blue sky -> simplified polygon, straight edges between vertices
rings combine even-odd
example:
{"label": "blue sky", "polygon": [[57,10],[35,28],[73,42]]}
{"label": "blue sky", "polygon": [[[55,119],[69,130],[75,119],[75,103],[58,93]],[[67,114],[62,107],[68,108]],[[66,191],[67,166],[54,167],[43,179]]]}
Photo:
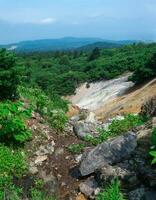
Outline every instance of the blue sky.
{"label": "blue sky", "polygon": [[56,38],[68,36],[83,37],[97,37],[114,40],[131,39],[152,40],[156,40],[156,0],[0,0],[0,43],[6,43],[15,42],[23,40],[27,40],[51,38]]}

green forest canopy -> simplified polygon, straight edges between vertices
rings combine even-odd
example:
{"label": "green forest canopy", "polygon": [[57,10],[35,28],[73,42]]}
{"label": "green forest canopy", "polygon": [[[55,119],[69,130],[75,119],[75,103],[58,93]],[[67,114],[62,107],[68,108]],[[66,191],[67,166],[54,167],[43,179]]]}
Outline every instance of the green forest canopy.
{"label": "green forest canopy", "polygon": [[129,45],[119,48],[107,49],[100,49],[95,48],[92,52],[74,51],[70,51],[62,52],[58,51],[54,52],[48,52],[42,53],[38,52],[30,54],[18,54],[18,66],[24,66],[23,83],[31,85],[36,85],[40,87],[45,91],[52,94],[56,93],[57,94],[62,96],[65,95],[69,95],[74,93],[76,88],[80,83],[87,82],[91,82],[101,80],[105,80],[114,78],[128,71],[134,72],[133,78],[131,77],[134,82],[139,83],[151,78],[156,75],[156,43],[148,44],[141,43],[137,44]]}

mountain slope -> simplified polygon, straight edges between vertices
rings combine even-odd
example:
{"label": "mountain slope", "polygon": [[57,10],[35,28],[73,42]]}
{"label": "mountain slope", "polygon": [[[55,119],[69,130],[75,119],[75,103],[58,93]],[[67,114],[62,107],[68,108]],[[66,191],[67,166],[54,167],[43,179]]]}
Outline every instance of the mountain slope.
{"label": "mountain slope", "polygon": [[113,48],[118,48],[124,45],[124,44],[117,43],[113,42],[115,43],[111,42],[97,42],[95,43],[86,45],[79,48],[77,49],[81,51],[81,50],[84,51],[90,51],[97,47],[101,49],[104,48],[108,49]]}
{"label": "mountain slope", "polygon": [[80,38],[66,37],[68,38],[55,39],[33,40],[35,41],[24,41],[14,44],[5,45],[1,45],[1,47],[4,47],[10,50],[21,51],[27,52],[42,51],[48,51],[65,50],[70,50],[78,48],[82,46],[97,42],[98,41],[102,41],[102,39],[96,38]]}
{"label": "mountain slope", "polygon": [[95,47],[104,48],[117,48],[123,46],[121,45],[132,44],[138,41],[120,41],[104,40],[100,38],[80,38],[68,37],[64,37],[66,38],[54,39],[44,39],[40,40],[24,41],[17,43],[10,44],[6,45],[0,45],[0,47],[3,47],[9,49],[7,50],[12,50],[18,52],[33,52],[37,51],[42,52],[50,51],[65,50],[75,50],[73,49],[82,50],[91,50],[95,48]]}

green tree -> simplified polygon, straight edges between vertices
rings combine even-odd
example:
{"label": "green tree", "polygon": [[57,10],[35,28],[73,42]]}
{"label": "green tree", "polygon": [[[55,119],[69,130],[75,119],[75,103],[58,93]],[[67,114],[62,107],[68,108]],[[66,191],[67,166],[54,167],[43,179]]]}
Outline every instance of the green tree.
{"label": "green tree", "polygon": [[13,53],[11,53],[4,49],[1,49],[0,52],[0,92],[0,98],[1,100],[8,99],[14,99],[18,96],[17,92],[17,88],[19,81],[19,77],[16,66],[16,59]]}
{"label": "green tree", "polygon": [[69,59],[67,55],[65,55],[61,57],[59,63],[61,65],[70,65],[70,63]]}
{"label": "green tree", "polygon": [[151,57],[149,58],[148,59],[145,63],[144,66],[140,67],[140,65],[136,70],[133,76],[132,77],[132,81],[137,82],[135,83],[140,83],[152,78],[156,76],[156,53],[153,53]]}
{"label": "green tree", "polygon": [[97,59],[100,55],[100,49],[97,47],[94,49],[93,50],[89,56],[88,60],[91,61]]}

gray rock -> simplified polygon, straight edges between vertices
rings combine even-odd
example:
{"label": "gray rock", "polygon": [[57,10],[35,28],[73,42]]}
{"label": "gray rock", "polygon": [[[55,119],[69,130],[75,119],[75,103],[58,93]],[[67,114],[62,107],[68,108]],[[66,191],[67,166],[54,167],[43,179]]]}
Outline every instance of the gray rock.
{"label": "gray rock", "polygon": [[78,163],[80,163],[82,158],[82,154],[75,156],[75,161]]}
{"label": "gray rock", "polygon": [[131,171],[127,168],[123,166],[115,166],[107,165],[102,168],[96,171],[95,175],[96,179],[100,185],[102,185],[106,183],[110,183],[115,179],[113,178],[118,178],[120,180],[125,181],[130,184],[133,185],[137,183],[138,182],[137,179],[136,173],[133,171]]}
{"label": "gray rock", "polygon": [[92,177],[88,178],[85,182],[81,183],[79,187],[82,194],[83,193],[86,197],[90,198],[94,198],[94,196],[101,190],[98,188],[98,184],[94,178],[95,177]]}
{"label": "gray rock", "polygon": [[92,135],[96,135],[97,133],[96,128],[96,124],[91,123],[87,123],[83,121],[78,121],[80,122],[76,122],[73,126],[73,130],[76,135],[80,138],[84,138],[85,136],[89,134]]}
{"label": "gray rock", "polygon": [[153,117],[152,122],[152,127],[155,128],[156,128],[156,117]]}
{"label": "gray rock", "polygon": [[88,123],[97,123],[97,121],[95,113],[91,112],[90,112],[87,117],[85,121]]}
{"label": "gray rock", "polygon": [[43,170],[39,171],[39,178],[43,179],[43,182],[44,180],[46,190],[51,194],[57,193],[55,192],[58,190],[59,184],[57,178],[54,176],[52,171],[49,173],[46,172],[48,171],[41,171]]}
{"label": "gray rock", "polygon": [[57,157],[64,154],[64,149],[60,147],[56,149],[55,152],[55,156]]}
{"label": "gray rock", "polygon": [[88,153],[84,153],[83,158],[82,156],[82,161],[80,165],[80,171],[82,176],[84,176],[88,175],[92,173],[96,170],[101,168],[107,165],[110,165],[115,164],[130,156],[130,155],[135,149],[137,145],[136,140],[136,135],[132,132],[128,132],[127,134],[120,136],[116,138],[103,143],[99,145],[93,149]]}
{"label": "gray rock", "polygon": [[146,200],[156,200],[156,191],[147,191],[145,194],[143,199]]}
{"label": "gray rock", "polygon": [[129,200],[142,200],[145,194],[145,188],[139,188],[135,190],[134,190],[129,193]]}
{"label": "gray rock", "polygon": [[37,167],[33,166],[30,166],[29,168],[29,172],[34,175],[38,173],[38,171]]}

